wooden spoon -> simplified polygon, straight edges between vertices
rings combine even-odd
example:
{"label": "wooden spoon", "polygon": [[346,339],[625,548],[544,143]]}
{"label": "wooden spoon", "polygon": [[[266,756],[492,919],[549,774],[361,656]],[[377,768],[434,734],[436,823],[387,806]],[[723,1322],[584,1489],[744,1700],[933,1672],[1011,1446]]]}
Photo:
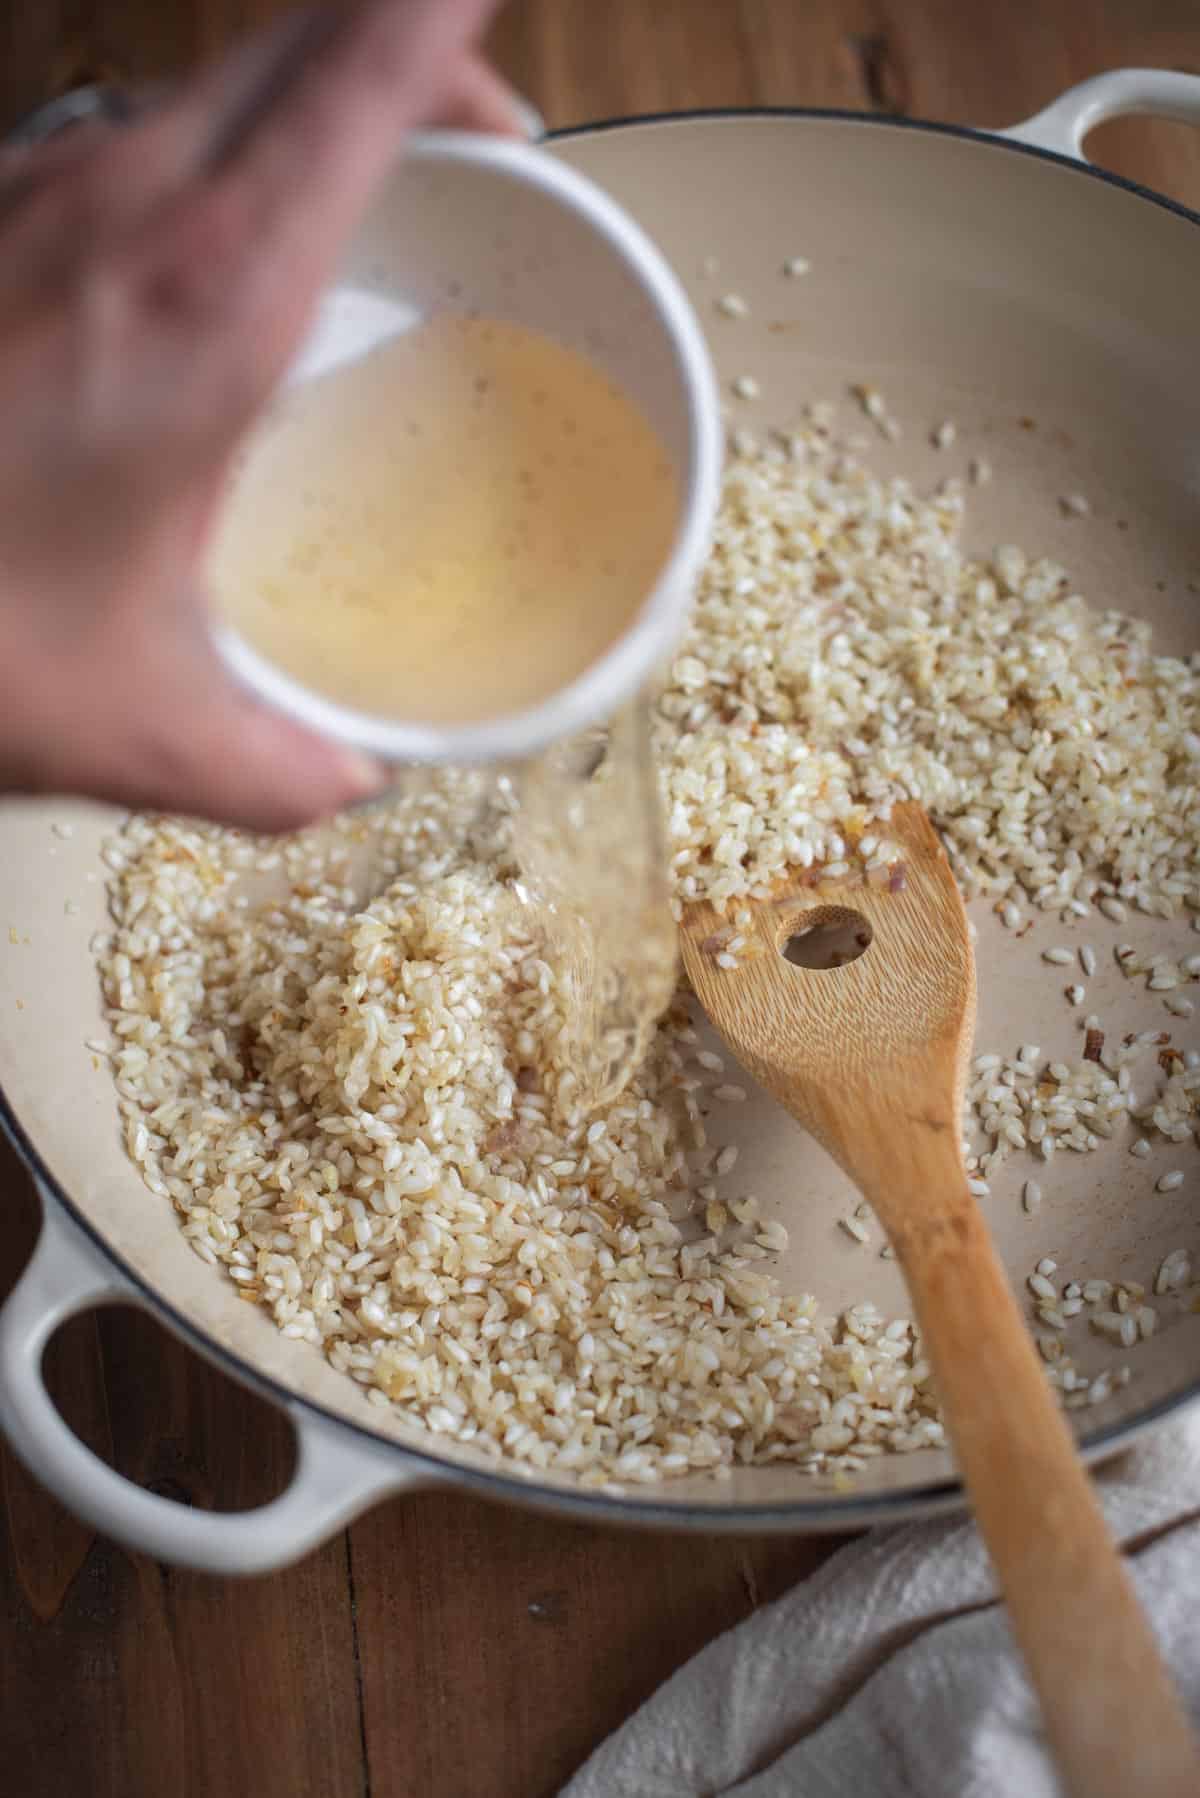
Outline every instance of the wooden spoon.
{"label": "wooden spoon", "polygon": [[[974,961],[962,899],[937,835],[919,805],[896,806],[889,831],[906,858],[887,886],[807,885],[799,874],[767,902],[753,903],[737,968],[719,968],[716,958],[728,922],[707,903],[688,907],[681,926],[683,962],[700,1004],[738,1059],[819,1140],[865,1195],[885,1228],[907,1280],[953,1446],[1041,1704],[1049,1740],[1072,1798],[1195,1798],[1200,1792],[1200,1759],[1175,1692],[967,1182],[961,1149],[964,1092],[977,1006]],[[854,920],[871,945],[855,960],[825,971],[794,965],[782,952],[805,928]]]}

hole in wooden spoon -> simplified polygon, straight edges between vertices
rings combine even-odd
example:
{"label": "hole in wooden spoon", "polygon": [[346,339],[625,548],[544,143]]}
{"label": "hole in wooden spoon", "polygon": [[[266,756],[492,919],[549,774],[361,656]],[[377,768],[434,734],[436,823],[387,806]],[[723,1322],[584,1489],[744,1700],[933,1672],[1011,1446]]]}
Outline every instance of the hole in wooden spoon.
{"label": "hole in wooden spoon", "polygon": [[839,968],[859,958],[870,945],[873,935],[871,924],[862,914],[847,908],[823,907],[792,922],[789,932],[780,945],[782,956],[794,965],[808,969],[823,971]]}

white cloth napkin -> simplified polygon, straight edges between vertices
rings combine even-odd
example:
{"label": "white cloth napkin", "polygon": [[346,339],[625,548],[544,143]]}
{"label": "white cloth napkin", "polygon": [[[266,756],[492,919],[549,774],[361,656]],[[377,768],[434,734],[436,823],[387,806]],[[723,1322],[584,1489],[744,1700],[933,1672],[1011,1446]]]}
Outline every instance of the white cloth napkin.
{"label": "white cloth napkin", "polygon": [[[1057,1798],[1060,1790],[1042,1738],[1035,1701],[1017,1657],[980,1538],[969,1522],[910,1525],[874,1533],[839,1551],[817,1574],[706,1647],[598,1749],[565,1789],[562,1798],[938,1798]],[[1106,1514],[1127,1552],[1140,1596],[1200,1729],[1200,1407],[1182,1423],[1158,1432],[1098,1476]]]}

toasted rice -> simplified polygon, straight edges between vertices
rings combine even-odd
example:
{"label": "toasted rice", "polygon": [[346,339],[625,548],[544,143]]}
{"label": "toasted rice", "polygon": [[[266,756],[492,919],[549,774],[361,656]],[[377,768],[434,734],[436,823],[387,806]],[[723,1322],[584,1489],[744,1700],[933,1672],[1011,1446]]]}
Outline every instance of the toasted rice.
{"label": "toasted rice", "polygon": [[[705,1151],[700,1105],[742,1091],[696,1054],[686,1010],[673,1006],[626,1091],[589,1111],[573,1070],[564,975],[535,916],[521,904],[503,830],[472,828],[474,786],[452,777],[378,815],[275,845],[171,820],[133,818],[109,852],[115,935],[101,957],[126,1145],[151,1190],[174,1203],[189,1243],[291,1336],[310,1342],[402,1419],[493,1454],[604,1486],[775,1460],[841,1475],[873,1455],[943,1442],[928,1370],[911,1326],[864,1305],[830,1318],[812,1298],[782,1293],[761,1262],[787,1235],[757,1221],[730,1186],[733,1156]],[[922,498],[830,448],[820,422],[780,447],[735,459],[693,623],[657,703],[655,726],[677,908],[700,896],[734,909],[794,865],[844,864],[855,877],[888,868],[891,805],[912,794],[935,813],[965,884],[996,893],[1000,908],[1172,912],[1198,897],[1195,663],[1150,655],[1148,628],[1114,612],[1091,614],[1061,568],[1005,547],[984,564],[959,549],[960,494]],[[994,1139],[976,1181],[1003,1155],[1037,1141],[1089,1148],[1133,1107],[1117,1068],[1088,1060],[1045,1079],[1030,1062],[992,1057],[975,1081],[976,1120]],[[1198,1074],[1174,1074],[1145,1127],[1190,1130]],[[1070,1403],[1083,1402],[1069,1362],[1054,1375]],[[362,899],[363,842],[369,842],[376,896]]]}

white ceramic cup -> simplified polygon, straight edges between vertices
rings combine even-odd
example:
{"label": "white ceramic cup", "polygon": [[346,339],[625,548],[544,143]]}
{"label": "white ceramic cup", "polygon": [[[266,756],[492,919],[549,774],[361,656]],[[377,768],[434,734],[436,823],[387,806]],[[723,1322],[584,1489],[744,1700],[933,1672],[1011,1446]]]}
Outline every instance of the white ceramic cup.
{"label": "white ceramic cup", "polygon": [[363,353],[435,311],[476,312],[543,332],[598,365],[639,405],[673,460],[678,478],[679,508],[670,556],[627,630],[571,684],[529,708],[481,721],[433,724],[360,713],[294,680],[222,621],[214,627],[218,649],[237,678],[264,700],[317,730],[393,763],[476,762],[519,759],[605,718],[634,693],[670,654],[682,632],[694,582],[708,545],[719,494],[722,431],[716,382],[700,327],[675,275],[645,233],[600,188],[533,144],[441,131],[415,136],[376,198],[288,381],[302,381]]}

